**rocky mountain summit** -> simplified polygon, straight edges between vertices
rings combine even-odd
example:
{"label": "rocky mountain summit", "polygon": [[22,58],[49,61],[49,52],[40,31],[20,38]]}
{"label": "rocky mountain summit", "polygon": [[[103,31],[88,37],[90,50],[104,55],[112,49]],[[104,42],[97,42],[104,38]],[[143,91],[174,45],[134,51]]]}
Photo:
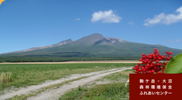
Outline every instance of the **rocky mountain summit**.
{"label": "rocky mountain summit", "polygon": [[2,59],[5,61],[10,61],[9,59],[11,59],[11,61],[45,61],[54,61],[63,61],[59,59],[63,59],[66,60],[71,59],[78,59],[76,60],[84,58],[87,59],[93,58],[92,59],[102,58],[106,59],[107,58],[114,58],[131,59],[135,58],[136,59],[140,58],[142,53],[148,54],[154,51],[154,47],[158,49],[161,55],[164,55],[166,51],[174,52],[172,56],[177,54],[182,53],[182,50],[178,49],[170,48],[165,46],[159,45],[152,45],[140,43],[132,42],[127,41],[122,39],[111,37],[105,37],[101,34],[99,33],[95,33],[87,36],[85,36],[75,41],[73,41],[70,39],[54,44],[45,46],[38,47],[34,47],[29,49],[13,52],[4,54],[0,54],[0,60]]}

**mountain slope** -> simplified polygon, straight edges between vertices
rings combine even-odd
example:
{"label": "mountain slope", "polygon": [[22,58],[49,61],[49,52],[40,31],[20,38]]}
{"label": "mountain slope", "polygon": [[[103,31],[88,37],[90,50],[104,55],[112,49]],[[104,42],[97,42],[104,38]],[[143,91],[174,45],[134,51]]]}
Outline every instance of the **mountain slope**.
{"label": "mountain slope", "polygon": [[107,58],[112,59],[116,58],[129,59],[138,59],[140,58],[142,53],[148,54],[154,51],[154,48],[158,48],[160,54],[164,55],[166,51],[168,51],[173,52],[173,56],[177,54],[182,53],[182,50],[169,48],[164,46],[158,45],[152,45],[144,44],[140,43],[130,42],[117,38],[113,38],[105,37],[98,33],[97,33],[86,36],[78,40],[74,41],[71,40],[71,39],[52,45],[25,50],[11,53],[3,54],[0,55],[0,60],[5,61],[15,61],[15,58],[24,61],[63,61],[59,59],[63,59],[72,60],[78,59],[81,60],[82,58],[86,58],[87,60],[92,58],[93,59],[103,58],[105,59]]}
{"label": "mountain slope", "polygon": [[54,47],[63,45],[73,42],[71,39],[69,39],[64,41],[51,45],[38,47],[34,47],[29,49],[17,51],[13,52],[5,53],[3,54],[6,54],[19,53],[31,51],[42,49]]}

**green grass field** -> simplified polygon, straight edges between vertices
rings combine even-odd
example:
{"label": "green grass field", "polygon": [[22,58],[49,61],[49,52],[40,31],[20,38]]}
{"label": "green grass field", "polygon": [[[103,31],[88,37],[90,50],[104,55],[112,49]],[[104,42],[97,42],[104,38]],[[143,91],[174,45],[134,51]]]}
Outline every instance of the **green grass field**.
{"label": "green grass field", "polygon": [[[70,91],[69,91],[59,98],[59,100],[129,100],[129,87],[125,87],[125,83],[129,77],[129,74],[134,72],[132,71],[134,70],[128,70],[124,71],[112,74],[104,77],[104,78],[98,80],[96,81],[101,81],[106,80],[111,83],[103,84],[92,84],[91,88],[89,84],[87,84],[81,87],[76,88],[78,89],[74,89]],[[122,79],[122,83],[121,81]]]}
{"label": "green grass field", "polygon": [[83,63],[81,64],[0,64],[0,74],[9,72],[12,73],[11,76],[11,81],[9,82],[1,82],[0,85],[0,95],[3,90],[13,87],[18,88],[18,87],[22,87],[39,84],[46,81],[47,80],[53,80],[65,77],[72,74],[78,74],[91,72],[98,71],[106,69],[116,68],[123,67],[128,67],[136,65],[135,63],[128,64],[124,63]]}

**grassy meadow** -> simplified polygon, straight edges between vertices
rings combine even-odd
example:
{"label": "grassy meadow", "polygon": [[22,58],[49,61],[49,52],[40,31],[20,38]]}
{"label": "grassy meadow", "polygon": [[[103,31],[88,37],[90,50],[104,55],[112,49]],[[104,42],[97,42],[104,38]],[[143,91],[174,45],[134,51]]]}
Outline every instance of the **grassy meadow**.
{"label": "grassy meadow", "polygon": [[11,87],[16,88],[22,87],[39,84],[48,80],[54,80],[65,77],[72,74],[78,74],[91,72],[104,70],[105,69],[117,68],[122,67],[128,67],[136,65],[135,63],[86,63],[78,64],[80,63],[74,64],[75,63],[71,64],[0,64],[0,76],[1,74],[0,81],[0,94],[2,94],[2,91],[6,89],[13,88]]}

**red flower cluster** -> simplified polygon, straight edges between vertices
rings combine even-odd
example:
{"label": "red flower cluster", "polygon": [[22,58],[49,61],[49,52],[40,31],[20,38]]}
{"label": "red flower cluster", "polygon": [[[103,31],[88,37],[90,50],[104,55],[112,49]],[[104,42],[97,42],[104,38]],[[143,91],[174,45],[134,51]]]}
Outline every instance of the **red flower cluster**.
{"label": "red flower cluster", "polygon": [[168,54],[168,57],[165,56],[167,55],[163,55],[163,56],[159,54],[159,50],[158,52],[157,48],[153,49],[155,50],[154,53],[151,53],[147,55],[143,54],[142,55],[141,59],[138,61],[142,61],[142,63],[138,63],[135,67],[132,68],[135,69],[135,73],[140,74],[138,73],[143,74],[154,74],[154,73],[158,74],[162,73],[160,74],[164,74],[165,67],[167,63],[166,61],[162,62],[164,63],[158,61],[162,60],[170,60],[171,58],[171,56],[172,52],[168,52],[167,50],[166,54]]}

